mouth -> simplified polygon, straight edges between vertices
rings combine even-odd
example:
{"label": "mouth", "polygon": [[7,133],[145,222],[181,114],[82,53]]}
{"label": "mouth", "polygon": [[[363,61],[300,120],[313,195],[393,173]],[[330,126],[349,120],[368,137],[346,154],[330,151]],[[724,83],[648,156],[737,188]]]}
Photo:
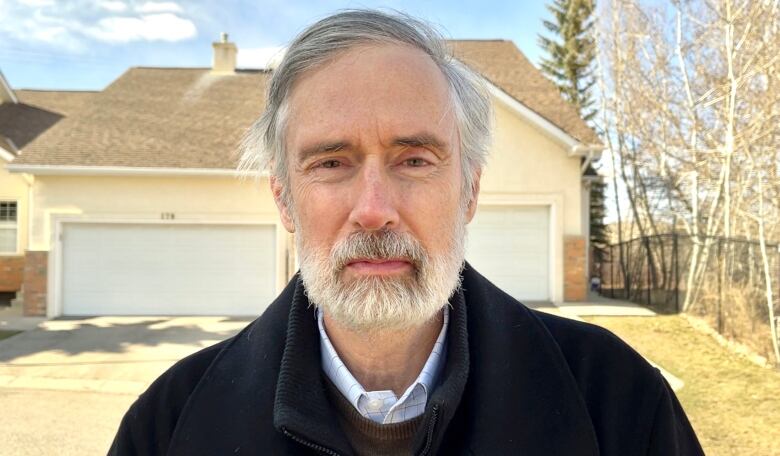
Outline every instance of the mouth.
{"label": "mouth", "polygon": [[387,276],[407,273],[413,270],[413,264],[409,260],[401,258],[377,259],[360,258],[349,261],[346,265],[346,270],[357,275]]}

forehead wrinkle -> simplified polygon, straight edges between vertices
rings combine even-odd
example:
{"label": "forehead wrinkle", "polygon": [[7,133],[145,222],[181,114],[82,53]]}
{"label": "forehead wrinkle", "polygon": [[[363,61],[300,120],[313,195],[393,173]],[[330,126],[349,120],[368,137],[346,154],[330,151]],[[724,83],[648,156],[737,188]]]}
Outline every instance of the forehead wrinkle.
{"label": "forehead wrinkle", "polygon": [[[360,103],[351,96],[345,102],[355,108],[342,113],[347,115],[341,121],[358,124],[361,120],[371,122],[363,125],[370,128],[355,129],[351,133],[357,133],[359,137],[350,138],[362,143],[360,136],[369,135],[378,143],[386,147],[392,146],[393,136],[404,136],[407,132],[398,130],[399,126],[405,130],[409,127],[415,133],[413,126],[416,122],[418,127],[427,125],[436,129],[439,137],[443,136],[447,139],[446,143],[453,143],[453,129],[448,124],[448,114],[453,113],[453,102],[448,83],[441,70],[434,62],[427,62],[436,74],[426,72],[426,88],[416,87],[421,81],[411,84],[418,90],[425,90],[415,95],[408,91],[409,98],[403,107],[396,104],[395,112],[383,110],[384,103],[393,100],[386,98],[389,94],[382,90],[383,83],[368,91],[369,98]],[[334,70],[340,73],[362,63],[362,58],[370,51],[382,46],[360,46],[341,53],[323,65],[302,76],[296,83],[291,95],[292,104],[297,108],[302,102],[305,107],[307,122],[314,120],[327,131],[329,122],[322,117],[342,116],[325,108],[334,103],[336,108],[345,106],[340,102],[336,103],[343,94],[337,91],[333,92],[334,87],[327,81],[333,77],[323,79],[324,75]],[[313,107],[310,100],[307,96],[312,90],[325,96]],[[323,150],[312,151],[307,147],[297,159],[302,161]],[[423,107],[430,113],[430,117],[417,115]],[[301,119],[287,123],[290,127],[294,123],[299,123]],[[289,117],[297,119],[302,112]],[[397,122],[408,116],[412,116],[404,122]],[[437,131],[443,126],[447,126],[446,131]],[[390,56],[396,60],[390,63],[397,63],[398,56]],[[407,65],[406,60],[401,60],[401,64]],[[431,60],[426,54],[425,60]],[[358,146],[353,143],[353,149]],[[420,59],[410,59],[416,61]]]}

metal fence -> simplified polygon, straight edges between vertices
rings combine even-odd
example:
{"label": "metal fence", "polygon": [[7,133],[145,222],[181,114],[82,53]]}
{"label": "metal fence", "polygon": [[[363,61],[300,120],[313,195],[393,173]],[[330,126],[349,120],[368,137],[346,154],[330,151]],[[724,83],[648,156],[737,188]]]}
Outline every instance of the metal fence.
{"label": "metal fence", "polygon": [[[736,238],[698,237],[697,261],[692,261],[694,254],[694,239],[685,234],[671,233],[661,235],[641,237],[608,246],[604,261],[599,265],[601,280],[601,293],[608,297],[624,299],[645,305],[660,313],[677,313],[684,310],[707,320],[719,333],[745,344],[770,360],[774,359],[769,310],[767,303],[764,261],[758,241]],[[780,314],[780,255],[777,244],[767,244],[766,249],[770,286],[772,290],[774,315]],[[696,267],[691,277],[691,266]],[[686,297],[689,305],[685,310]]]}

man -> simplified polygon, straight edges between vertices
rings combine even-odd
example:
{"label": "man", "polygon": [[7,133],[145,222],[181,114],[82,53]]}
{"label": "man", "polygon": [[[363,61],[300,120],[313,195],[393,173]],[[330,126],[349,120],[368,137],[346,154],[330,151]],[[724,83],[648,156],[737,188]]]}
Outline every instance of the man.
{"label": "man", "polygon": [[600,328],[531,311],[500,290],[464,263],[465,227],[476,211],[480,177],[490,135],[490,102],[475,75],[450,57],[438,36],[424,24],[406,16],[367,11],[345,11],[317,22],[296,37],[269,83],[267,108],[246,138],[243,167],[269,166],[271,186],[285,228],[295,233],[301,269],[267,311],[235,337],[186,358],[162,375],[127,412],[111,449],[111,454],[310,454],[343,455],[359,454],[702,455],[699,444],[674,394],[657,371],[613,335]]}

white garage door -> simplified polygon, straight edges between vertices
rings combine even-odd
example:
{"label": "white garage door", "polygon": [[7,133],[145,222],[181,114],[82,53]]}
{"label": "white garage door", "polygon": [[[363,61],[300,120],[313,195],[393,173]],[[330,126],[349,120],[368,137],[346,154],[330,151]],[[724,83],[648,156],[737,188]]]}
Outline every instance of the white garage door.
{"label": "white garage door", "polygon": [[268,225],[223,225],[75,223],[64,225],[62,267],[63,315],[259,315],[276,295],[275,282],[275,227]]}
{"label": "white garage door", "polygon": [[546,301],[550,300],[549,279],[549,209],[545,206],[479,206],[475,217],[468,226],[468,240],[466,258],[477,270],[499,287],[517,299],[527,301]]}

